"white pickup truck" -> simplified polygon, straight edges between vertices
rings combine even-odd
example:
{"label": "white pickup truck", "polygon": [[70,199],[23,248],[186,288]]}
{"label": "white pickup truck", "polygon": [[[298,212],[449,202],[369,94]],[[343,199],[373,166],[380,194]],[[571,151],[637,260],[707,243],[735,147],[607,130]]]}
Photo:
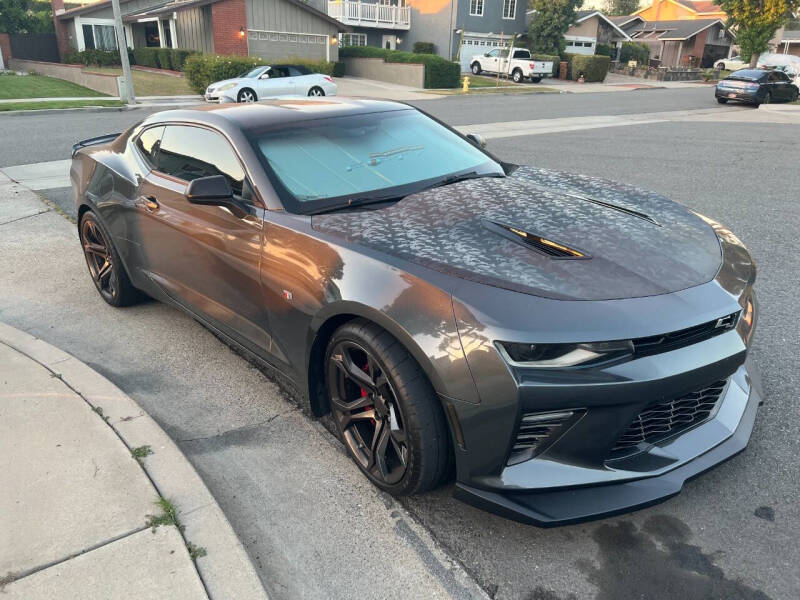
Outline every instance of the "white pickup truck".
{"label": "white pickup truck", "polygon": [[470,63],[470,67],[473,74],[477,75],[483,72],[510,76],[513,81],[518,83],[527,78],[536,83],[540,82],[542,78],[552,76],[553,62],[533,60],[529,50],[516,48],[511,50],[512,54],[511,59],[508,58],[509,49],[494,48],[484,54],[472,56]]}

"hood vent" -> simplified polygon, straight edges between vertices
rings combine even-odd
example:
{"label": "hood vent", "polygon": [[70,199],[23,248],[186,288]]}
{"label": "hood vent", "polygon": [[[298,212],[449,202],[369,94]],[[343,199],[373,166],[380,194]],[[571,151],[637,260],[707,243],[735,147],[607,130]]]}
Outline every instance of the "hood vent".
{"label": "hood vent", "polygon": [[587,253],[570,247],[566,245],[540,236],[536,234],[519,229],[512,226],[483,219],[482,223],[484,227],[512,241],[533,249],[552,258],[559,259],[580,259],[591,258]]}
{"label": "hood vent", "polygon": [[595,198],[580,195],[567,192],[561,192],[566,196],[588,202],[613,210],[639,218],[660,227],[662,226],[651,216],[635,210],[615,204],[599,200]]}

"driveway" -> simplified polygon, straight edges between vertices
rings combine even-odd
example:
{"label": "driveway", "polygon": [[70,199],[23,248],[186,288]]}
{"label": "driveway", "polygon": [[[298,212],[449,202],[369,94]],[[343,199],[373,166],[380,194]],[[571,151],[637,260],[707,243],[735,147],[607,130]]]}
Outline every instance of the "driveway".
{"label": "driveway", "polygon": [[[767,402],[760,412],[748,451],[688,484],[681,495],[651,509],[603,521],[549,530],[518,525],[451,500],[449,487],[398,502],[375,491],[345,458],[338,444],[319,423],[312,422],[269,380],[186,316],[153,302],[119,312],[99,301],[85,272],[72,225],[50,211],[0,226],[0,289],[0,318],[46,339],[89,363],[136,399],[180,445],[217,498],[246,547],[270,593],[277,598],[321,598],[434,596],[459,598],[477,594],[475,583],[493,598],[536,599],[704,598],[789,599],[797,598],[800,526],[796,458],[800,450],[800,426],[795,418],[800,375],[795,365],[800,349],[797,254],[800,219],[797,203],[800,125],[752,120],[760,111],[738,108],[692,119],[673,119],[611,127],[541,129],[516,137],[494,137],[489,148],[504,160],[606,177],[662,192],[732,227],[753,252],[760,268],[759,287],[762,312],[753,350],[764,377]],[[627,93],[489,98],[453,98],[419,103],[450,123],[464,125],[579,117],[598,117],[706,110],[713,101],[705,90],[650,90]],[[17,153],[45,160],[61,159],[46,141],[34,146],[26,138],[45,139],[39,124],[30,121]],[[90,123],[86,137],[124,126],[117,123]],[[72,126],[68,121],[51,135],[56,146]],[[9,151],[0,150],[0,166],[9,164]]]}

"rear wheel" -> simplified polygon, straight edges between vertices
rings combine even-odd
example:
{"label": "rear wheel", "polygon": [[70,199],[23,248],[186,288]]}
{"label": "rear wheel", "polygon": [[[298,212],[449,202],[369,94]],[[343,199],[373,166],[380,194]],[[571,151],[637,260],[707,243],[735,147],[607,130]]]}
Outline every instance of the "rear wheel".
{"label": "rear wheel", "polygon": [[321,87],[317,86],[313,86],[308,92],[308,96],[325,96],[325,92],[324,91]]}
{"label": "rear wheel", "polygon": [[471,70],[473,74],[478,75],[482,72],[481,66],[479,62],[475,61],[471,66]]}
{"label": "rear wheel", "polygon": [[725,104],[729,101],[728,100],[727,98],[718,97],[716,101],[721,104]]}
{"label": "rear wheel", "polygon": [[257,101],[257,97],[253,89],[245,88],[238,93],[237,99],[239,103],[251,103]]}
{"label": "rear wheel", "polygon": [[540,77],[531,77],[531,82],[533,83],[537,83],[541,82],[542,78]]}
{"label": "rear wheel", "polygon": [[133,286],[112,243],[109,235],[92,211],[87,211],[81,218],[79,225],[79,236],[89,271],[93,281],[102,298],[111,306],[120,307],[132,304],[140,299],[140,294]]}
{"label": "rear wheel", "polygon": [[720,70],[725,70],[725,64],[723,63],[718,63],[717,65],[717,69]]}
{"label": "rear wheel", "polygon": [[762,100],[760,101],[756,99],[755,103],[756,107],[762,104],[770,104],[772,99],[771,93],[767,92]]}
{"label": "rear wheel", "polygon": [[520,83],[524,78],[523,74],[521,70],[522,69],[515,69],[512,73],[512,80],[516,83]]}
{"label": "rear wheel", "polygon": [[422,370],[401,344],[390,334],[373,323],[358,319],[341,326],[333,335],[328,345],[325,358],[326,388],[337,430],[350,456],[369,479],[381,489],[394,495],[412,494],[433,488],[440,482],[448,469],[450,448],[444,415],[437,396]]}

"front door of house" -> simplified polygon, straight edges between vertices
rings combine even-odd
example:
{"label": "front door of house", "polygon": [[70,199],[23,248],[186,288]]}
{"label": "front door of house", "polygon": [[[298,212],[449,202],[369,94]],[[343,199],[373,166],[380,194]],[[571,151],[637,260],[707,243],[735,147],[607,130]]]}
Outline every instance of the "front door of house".
{"label": "front door of house", "polygon": [[382,48],[390,50],[396,50],[397,37],[396,35],[382,35]]}

